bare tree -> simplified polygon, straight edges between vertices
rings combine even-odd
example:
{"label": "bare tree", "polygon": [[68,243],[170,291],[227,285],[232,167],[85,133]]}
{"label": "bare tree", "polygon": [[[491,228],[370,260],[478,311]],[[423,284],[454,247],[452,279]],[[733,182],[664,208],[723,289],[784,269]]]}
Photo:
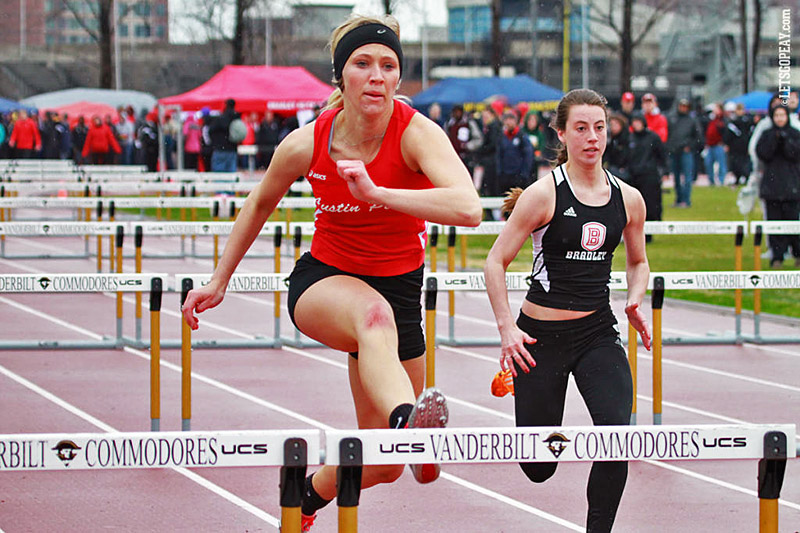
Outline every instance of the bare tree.
{"label": "bare tree", "polygon": [[755,84],[756,74],[758,64],[757,60],[761,39],[762,22],[763,14],[763,5],[762,0],[754,0],[754,21],[753,42],[750,60],[752,75],[752,79]]}
{"label": "bare tree", "polygon": [[[61,4],[65,10],[69,11],[81,27],[99,46],[100,58],[99,88],[113,88],[112,55],[112,39],[114,0],[97,0],[97,2],[88,2],[84,0],[61,0]],[[88,14],[83,13],[88,10]]]}
{"label": "bare tree", "polygon": [[[262,0],[193,0],[185,14],[186,19],[200,27],[205,34],[205,38],[210,41],[219,40],[227,42],[231,45],[231,64],[240,65],[245,63],[245,41],[250,37],[245,19]],[[230,20],[231,13],[233,17],[233,27],[226,25],[226,20]]]}
{"label": "bare tree", "polygon": [[[590,4],[590,20],[601,24],[611,29],[617,38],[616,42],[610,41],[595,34],[592,36],[620,57],[620,87],[623,92],[631,90],[631,79],[633,75],[633,51],[644,39],[657,22],[676,5],[677,0],[655,0],[648,3],[650,10],[649,14],[637,13],[636,21],[643,21],[638,27],[638,34],[634,35],[633,29],[635,0],[611,0],[607,5],[607,10],[594,3]],[[622,9],[621,17],[617,12],[620,2]]]}
{"label": "bare tree", "polygon": [[501,0],[491,0],[491,64],[494,76],[499,76],[502,59],[502,41],[503,37],[500,28],[500,20],[502,13],[502,5]]}

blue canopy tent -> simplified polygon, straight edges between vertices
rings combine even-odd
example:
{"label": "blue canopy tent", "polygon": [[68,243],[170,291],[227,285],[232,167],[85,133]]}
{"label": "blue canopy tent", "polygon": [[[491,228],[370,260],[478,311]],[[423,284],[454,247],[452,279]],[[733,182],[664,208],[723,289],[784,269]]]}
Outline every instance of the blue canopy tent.
{"label": "blue canopy tent", "polygon": [[36,108],[31,106],[22,104],[15,101],[0,97],[0,113],[6,113],[15,111],[19,109],[25,109],[29,112],[36,113]]}
{"label": "blue canopy tent", "polygon": [[447,78],[411,98],[415,108],[424,109],[436,102],[445,110],[457,104],[465,104],[465,108],[484,102],[491,97],[496,96],[504,98],[511,105],[521,102],[532,104],[529,108],[542,110],[553,109],[564,93],[559,90],[540,83],[527,75],[522,74],[513,77],[453,78]]}
{"label": "blue canopy tent", "polygon": [[727,100],[734,103],[743,103],[747,111],[754,112],[766,112],[769,104],[769,102],[774,93],[767,91],[753,91],[755,92],[746,93],[737,97]]}

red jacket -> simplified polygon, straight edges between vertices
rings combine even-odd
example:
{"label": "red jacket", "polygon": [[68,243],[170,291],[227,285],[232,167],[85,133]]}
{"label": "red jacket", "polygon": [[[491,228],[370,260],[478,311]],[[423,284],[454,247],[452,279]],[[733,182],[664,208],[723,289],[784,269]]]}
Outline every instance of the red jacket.
{"label": "red jacket", "polygon": [[121,149],[111,130],[105,123],[100,126],[91,126],[87,134],[82,153],[83,157],[87,157],[91,153],[108,153],[113,150],[116,153],[121,153]]}
{"label": "red jacket", "polygon": [[705,143],[709,146],[715,146],[721,144],[723,141],[721,132],[725,130],[725,123],[723,119],[719,117],[717,117],[708,124],[705,134]]}
{"label": "red jacket", "polygon": [[665,116],[659,113],[652,114],[646,114],[645,116],[648,128],[652,131],[658,134],[663,143],[667,143],[668,133],[668,122]]}
{"label": "red jacket", "polygon": [[30,150],[34,149],[41,150],[41,139],[38,127],[32,118],[27,118],[23,120],[18,120],[14,123],[12,133],[9,142],[10,146],[22,150]]}

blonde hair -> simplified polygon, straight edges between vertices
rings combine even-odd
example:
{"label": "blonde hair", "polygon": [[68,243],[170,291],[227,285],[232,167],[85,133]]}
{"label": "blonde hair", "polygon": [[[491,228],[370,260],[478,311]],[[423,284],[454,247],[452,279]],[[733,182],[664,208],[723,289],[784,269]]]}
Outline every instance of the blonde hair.
{"label": "blonde hair", "polygon": [[[332,62],[338,44],[342,37],[355,28],[368,24],[376,23],[385,25],[393,31],[400,38],[400,29],[398,21],[391,15],[373,16],[368,16],[356,14],[352,14],[345,22],[333,30],[328,45],[330,49]],[[337,79],[334,75],[331,82],[337,87],[330,96],[324,109],[334,109],[343,106],[343,83],[341,79]]]}
{"label": "blonde hair", "polygon": [[518,187],[511,188],[506,194],[505,198],[501,207],[501,212],[505,215],[510,215],[514,208],[518,199],[523,192],[523,189]]}

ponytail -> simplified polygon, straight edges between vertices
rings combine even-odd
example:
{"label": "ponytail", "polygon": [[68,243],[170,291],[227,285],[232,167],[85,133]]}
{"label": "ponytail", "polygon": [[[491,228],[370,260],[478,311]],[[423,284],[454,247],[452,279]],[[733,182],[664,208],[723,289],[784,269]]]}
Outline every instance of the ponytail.
{"label": "ponytail", "polygon": [[514,208],[518,199],[523,192],[523,189],[518,187],[512,187],[506,194],[503,203],[501,207],[501,212],[505,215],[510,215]]}

